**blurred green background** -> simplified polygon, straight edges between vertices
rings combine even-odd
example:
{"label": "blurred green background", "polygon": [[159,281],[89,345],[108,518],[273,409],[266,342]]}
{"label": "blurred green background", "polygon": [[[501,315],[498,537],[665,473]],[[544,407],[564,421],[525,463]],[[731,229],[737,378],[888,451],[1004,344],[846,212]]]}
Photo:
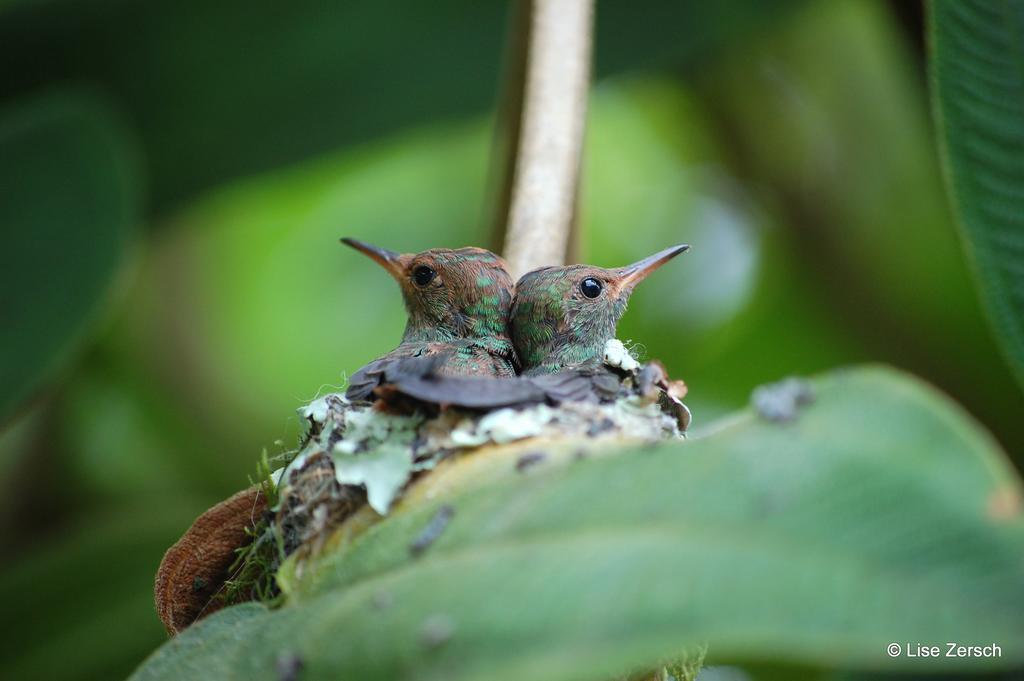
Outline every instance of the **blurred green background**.
{"label": "blurred green background", "polygon": [[[114,678],[125,675],[165,638],[152,606],[151,584],[160,556],[198,513],[246,484],[260,452],[289,449],[298,435],[296,408],[397,343],[405,320],[397,289],[372,262],[336,244],[349,235],[401,251],[490,243],[491,149],[510,7],[467,0],[343,4],[314,0],[289,3],[16,0],[0,6],[0,281],[0,372],[1,596],[6,613],[0,647],[9,678]],[[873,359],[906,368],[945,390],[991,430],[1020,466],[1024,443],[1024,402],[995,347],[969,279],[943,191],[928,108],[920,5],[851,0],[704,3],[645,0],[634,3],[598,3],[595,75],[584,160],[581,225],[584,261],[616,267],[683,240],[695,249],[639,287],[619,332],[688,383],[696,430],[742,405],[758,383]]]}

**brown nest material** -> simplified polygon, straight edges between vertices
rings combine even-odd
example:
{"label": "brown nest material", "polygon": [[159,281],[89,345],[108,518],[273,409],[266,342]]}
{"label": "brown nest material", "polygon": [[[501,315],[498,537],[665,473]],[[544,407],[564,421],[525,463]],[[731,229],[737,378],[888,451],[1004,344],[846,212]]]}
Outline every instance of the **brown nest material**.
{"label": "brown nest material", "polygon": [[259,486],[255,485],[219,503],[201,515],[178,541],[165,553],[156,576],[154,594],[158,614],[169,634],[174,635],[202,617],[218,610],[225,604],[218,596],[229,576],[229,571],[237,556],[236,550],[252,541],[250,531],[267,511],[267,501]]}

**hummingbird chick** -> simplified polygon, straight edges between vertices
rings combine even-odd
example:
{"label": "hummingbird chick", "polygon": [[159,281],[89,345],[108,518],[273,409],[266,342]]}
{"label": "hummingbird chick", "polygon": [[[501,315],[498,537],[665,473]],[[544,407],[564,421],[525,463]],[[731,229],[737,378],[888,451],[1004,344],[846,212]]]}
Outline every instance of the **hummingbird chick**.
{"label": "hummingbird chick", "polygon": [[508,335],[507,324],[512,298],[513,285],[502,258],[481,248],[431,249],[415,254],[402,254],[344,237],[341,242],[368,256],[384,268],[399,284],[408,317],[401,343],[394,350],[361,368],[351,378],[345,397],[351,400],[369,400],[380,383],[384,369],[408,358],[433,357],[434,370],[445,376],[511,377],[516,375],[514,349]]}
{"label": "hummingbird chick", "polygon": [[679,245],[661,251],[626,267],[607,269],[589,265],[553,266],[539,268],[526,274],[517,282],[509,324],[510,333],[524,376],[533,376],[556,373],[569,369],[598,368],[601,364],[606,343],[615,337],[617,324],[626,309],[628,300],[635,286],[662,265],[688,249],[689,245]]}

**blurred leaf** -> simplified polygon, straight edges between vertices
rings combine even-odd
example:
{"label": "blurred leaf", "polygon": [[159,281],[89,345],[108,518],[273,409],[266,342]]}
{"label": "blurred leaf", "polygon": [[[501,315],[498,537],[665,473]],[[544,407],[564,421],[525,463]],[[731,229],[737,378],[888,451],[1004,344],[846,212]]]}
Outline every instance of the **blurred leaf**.
{"label": "blurred leaf", "polygon": [[81,339],[125,258],[129,237],[136,224],[136,188],[130,179],[127,142],[115,119],[100,101],[85,95],[61,93],[25,102],[0,112],[0,223],[4,227],[0,249],[0,314],[8,331],[0,335],[0,419],[5,419],[68,355],[75,342]]}
{"label": "blurred leaf", "polygon": [[[911,54],[889,8],[884,3],[841,0],[810,4],[773,32],[765,34],[702,73],[699,82],[733,170],[748,186],[766,189],[762,196],[778,208],[777,223],[788,232],[787,260],[809,276],[802,286],[787,293],[801,299],[814,294],[842,336],[866,349],[866,356],[897,364],[925,376],[953,395],[996,432],[1011,453],[1024,452],[1024,431],[1019,426],[1024,399],[1003,365],[972,288],[955,227],[948,210],[928,118],[927,98]],[[756,352],[759,358],[776,356],[754,342],[745,354]]]}
{"label": "blurred leaf", "polygon": [[[442,0],[432,2],[340,3],[329,0],[297,0],[286,5],[235,0],[206,1],[52,0],[8,7],[0,24],[0,98],[23,92],[50,81],[100,82],[137,126],[144,146],[155,209],[165,211],[200,191],[230,179],[292,164],[331,150],[390,134],[404,127],[488,111],[498,89],[507,3]],[[675,0],[647,0],[624,7],[611,3],[600,10],[599,24],[616,28],[599,32],[596,52],[600,72],[701,60],[749,31],[760,29],[795,0],[733,2],[721,9]],[[679,27],[686,27],[691,37],[678,40]]]}
{"label": "blurred leaf", "polygon": [[163,502],[145,509],[123,507],[117,515],[89,515],[79,519],[77,526],[0,569],[0,596],[8,623],[0,640],[0,653],[3,657],[5,679],[122,679],[141,658],[167,637],[154,611],[152,591],[153,579],[162,554],[188,524],[194,511],[179,504]]}
{"label": "blurred leaf", "polygon": [[[785,226],[797,232],[795,245],[832,296],[832,304],[860,308],[867,304],[884,315],[857,329],[865,334],[902,326],[908,332],[934,331],[918,342],[941,342],[948,337],[977,342],[970,323],[978,320],[958,249],[955,232],[942,200],[942,186],[928,130],[925,94],[913,77],[909,54],[887,9],[879,3],[841,0],[811,5],[778,30],[764,36],[705,73],[700,83],[729,146],[737,172],[749,180],[769,186],[783,203]],[[891,346],[891,332],[884,339]]]}
{"label": "blurred leaf", "polygon": [[14,8],[0,25],[0,92],[18,91],[46,81],[71,79],[102,83],[140,130],[156,210],[170,209],[195,193],[229,179],[282,166],[409,125],[482,110],[492,101],[498,80],[505,9],[503,3],[446,0],[430,3],[339,3],[326,0],[298,0],[288,6],[232,0],[211,3],[200,0],[139,2],[128,0],[59,0]]}
{"label": "blurred leaf", "polygon": [[[453,487],[445,498],[412,505],[371,529],[304,582],[289,604],[274,613],[252,605],[217,613],[165,645],[137,672],[135,679],[202,678],[271,679],[278,663],[302,662],[304,678],[416,679],[562,680],[603,678],[668,657],[690,643],[709,640],[711,660],[744,658],[870,668],[921,666],[929,661],[889,658],[884,647],[892,641],[996,641],[1004,651],[1001,659],[960,661],[960,667],[1006,667],[1024,661],[1024,516],[1021,512],[1021,485],[991,441],[953,405],[926,386],[888,369],[871,368],[832,374],[815,382],[817,399],[790,424],[773,424],[742,414],[708,438],[541,468],[531,475],[502,474],[496,483]],[[454,519],[424,557],[412,559],[408,547],[442,503],[455,507]],[[451,469],[473,465],[472,454]],[[958,664],[939,659],[944,671]]]}
{"label": "blurred leaf", "polygon": [[1024,386],[1024,2],[1013,0],[998,2],[967,0],[960,2],[928,2],[932,86],[937,128],[950,193],[978,287],[1005,354],[1019,382]]}

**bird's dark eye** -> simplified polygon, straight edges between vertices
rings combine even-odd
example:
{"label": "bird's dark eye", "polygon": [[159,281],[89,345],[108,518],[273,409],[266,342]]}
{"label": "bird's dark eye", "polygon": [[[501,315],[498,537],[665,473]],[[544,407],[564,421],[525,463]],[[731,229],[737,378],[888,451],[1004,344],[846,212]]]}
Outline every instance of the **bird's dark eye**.
{"label": "bird's dark eye", "polygon": [[424,265],[420,265],[415,268],[412,275],[412,279],[417,286],[423,287],[430,283],[436,275],[436,272],[431,268]]}
{"label": "bird's dark eye", "polygon": [[580,289],[584,296],[592,299],[599,296],[603,287],[600,281],[591,277],[587,277],[580,284]]}

